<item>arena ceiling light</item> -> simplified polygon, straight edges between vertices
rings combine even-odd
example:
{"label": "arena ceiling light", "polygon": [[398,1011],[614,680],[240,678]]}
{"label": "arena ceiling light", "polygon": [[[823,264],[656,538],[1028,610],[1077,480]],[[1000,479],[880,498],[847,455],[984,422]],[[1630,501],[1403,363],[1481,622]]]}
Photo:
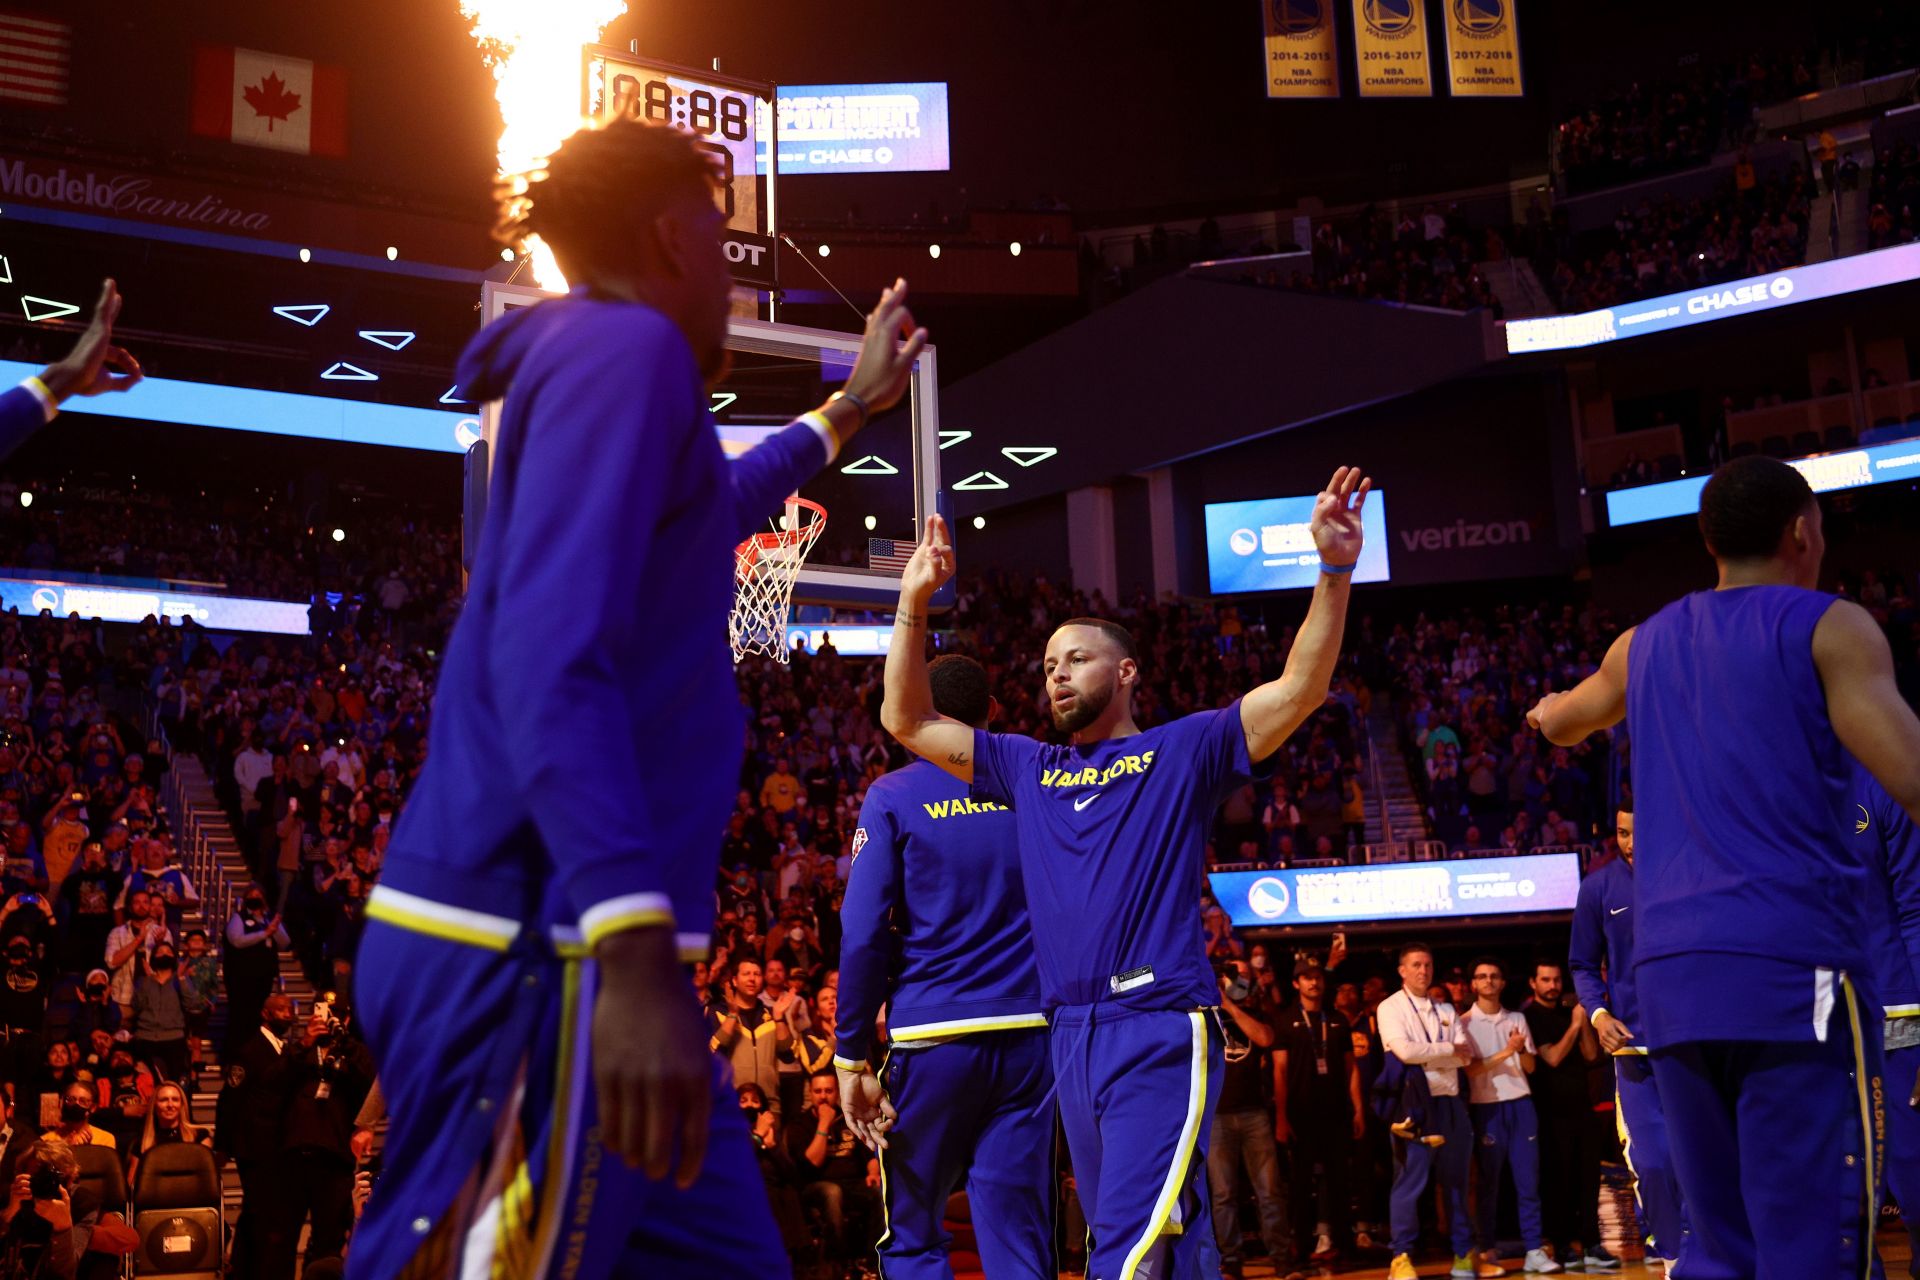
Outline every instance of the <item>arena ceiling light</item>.
{"label": "arena ceiling light", "polygon": [[940,442],[938,448],[943,450],[958,444],[972,437],[973,432],[969,430],[955,430],[941,429],[939,433]]}
{"label": "arena ceiling light", "polygon": [[342,361],[336,363],[319,376],[325,380],[356,381],[378,381],[378,375],[347,362]]}
{"label": "arena ceiling light", "polygon": [[457,396],[458,388],[457,384],[452,386],[438,398],[438,403],[451,406],[468,404],[473,403]]}
{"label": "arena ceiling light", "polygon": [[1005,490],[1011,487],[1006,481],[989,471],[981,470],[950,486],[957,491],[990,491]]}
{"label": "arena ceiling light", "polygon": [[1005,457],[1023,467],[1030,467],[1055,456],[1058,452],[1058,448],[1041,446],[1033,447],[1010,447],[1003,447],[1000,451]]}
{"label": "arena ceiling light", "polygon": [[843,474],[862,476],[882,476],[899,474],[899,468],[875,455],[869,454],[841,469]]}
{"label": "arena ceiling light", "polygon": [[940,244],[930,244],[928,250],[930,258],[937,259],[941,256],[942,251]]}
{"label": "arena ceiling light", "polygon": [[6,256],[0,254],[0,284],[12,284],[13,276],[9,260]]}
{"label": "arena ceiling light", "polygon": [[737,393],[721,392],[711,392],[710,412],[717,414],[737,401],[739,397]]}
{"label": "arena ceiling light", "polygon": [[1020,256],[1023,250],[1021,242],[1017,241],[1012,241],[1009,246],[1009,250],[1012,256],[1016,257]]}
{"label": "arena ceiling light", "polygon": [[[79,305],[23,294],[21,298],[23,313],[29,322],[43,322],[58,319],[75,314],[81,310]],[[37,313],[35,303],[41,308]]]}
{"label": "arena ceiling light", "polygon": [[273,312],[284,318],[307,327],[313,327],[330,312],[330,304],[295,304],[272,307]]}
{"label": "arena ceiling light", "polygon": [[393,351],[402,350],[416,338],[416,333],[412,331],[395,331],[359,330],[358,337]]}

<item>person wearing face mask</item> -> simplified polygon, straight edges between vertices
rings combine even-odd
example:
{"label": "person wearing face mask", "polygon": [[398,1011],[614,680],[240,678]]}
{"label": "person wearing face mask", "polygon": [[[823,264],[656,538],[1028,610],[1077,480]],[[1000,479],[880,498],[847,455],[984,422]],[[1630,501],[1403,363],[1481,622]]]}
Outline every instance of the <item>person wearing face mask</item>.
{"label": "person wearing face mask", "polygon": [[59,1120],[44,1136],[56,1137],[70,1146],[93,1145],[114,1149],[117,1144],[112,1133],[91,1123],[97,1104],[98,1094],[92,1085],[82,1080],[74,1080],[62,1093]]}
{"label": "person wearing face mask", "polygon": [[279,954],[291,949],[291,939],[278,914],[268,914],[266,894],[257,884],[249,886],[235,914],[229,920],[223,936],[222,963],[228,999],[227,1060],[231,1060],[231,1049],[249,1042],[260,1023],[260,1011],[279,977]]}
{"label": "person wearing face mask", "polygon": [[123,1026],[123,1016],[118,1005],[110,999],[110,978],[105,970],[96,968],[88,972],[84,978],[67,977],[57,984],[50,1002],[45,1023],[45,1038],[50,1044],[87,1043],[94,1032],[102,1032],[110,1037]]}
{"label": "person wearing face mask", "polygon": [[134,1014],[131,1026],[133,1051],[136,1057],[152,1064],[165,1080],[183,1081],[190,1071],[185,1005],[180,985],[177,954],[171,944],[158,945],[134,984]]}
{"label": "person wearing face mask", "polygon": [[271,994],[257,1010],[255,1026],[229,1057],[216,1110],[216,1128],[220,1147],[234,1159],[243,1190],[242,1210],[236,1227],[231,1274],[258,1275],[269,1252],[268,1227],[279,1215],[277,1200],[281,1181],[278,1176],[284,1120],[288,1109],[291,1063],[287,1051],[294,1020],[293,1003],[287,996]]}

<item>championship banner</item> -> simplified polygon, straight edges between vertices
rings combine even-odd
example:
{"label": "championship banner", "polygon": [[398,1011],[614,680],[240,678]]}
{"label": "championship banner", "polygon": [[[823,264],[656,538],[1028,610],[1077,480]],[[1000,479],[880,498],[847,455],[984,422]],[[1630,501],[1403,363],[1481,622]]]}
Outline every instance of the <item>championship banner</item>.
{"label": "championship banner", "polygon": [[1519,97],[1523,94],[1514,0],[1446,0],[1447,18],[1446,32],[1452,96]]}
{"label": "championship banner", "polygon": [[1425,11],[1424,0],[1353,0],[1357,74],[1360,97],[1432,96],[1428,41],[1424,25]]}
{"label": "championship banner", "polygon": [[1340,92],[1338,59],[1332,0],[1262,0],[1267,69],[1267,96],[1271,98],[1337,98]]}

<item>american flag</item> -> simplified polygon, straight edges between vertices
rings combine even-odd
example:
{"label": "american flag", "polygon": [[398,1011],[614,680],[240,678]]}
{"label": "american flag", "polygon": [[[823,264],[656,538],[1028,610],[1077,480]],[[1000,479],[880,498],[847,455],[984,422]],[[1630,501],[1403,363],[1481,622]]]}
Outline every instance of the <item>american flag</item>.
{"label": "american flag", "polygon": [[0,99],[57,107],[67,105],[68,95],[71,26],[65,23],[18,13],[0,11]]}
{"label": "american flag", "polygon": [[868,557],[870,569],[904,572],[917,544],[913,541],[897,540],[885,538],[868,538]]}

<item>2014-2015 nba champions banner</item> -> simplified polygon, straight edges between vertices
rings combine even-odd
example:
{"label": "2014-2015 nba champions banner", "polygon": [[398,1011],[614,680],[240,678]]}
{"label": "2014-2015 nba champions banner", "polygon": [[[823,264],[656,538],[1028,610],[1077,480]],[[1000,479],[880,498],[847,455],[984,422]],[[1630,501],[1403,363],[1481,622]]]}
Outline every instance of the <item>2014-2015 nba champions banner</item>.
{"label": "2014-2015 nba champions banner", "polygon": [[1513,0],[1446,0],[1447,19],[1446,34],[1452,96],[1518,97],[1523,95],[1516,13]]}
{"label": "2014-2015 nba champions banner", "polygon": [[1333,11],[1335,0],[1262,0],[1265,40],[1267,91],[1268,98],[1337,98],[1340,93],[1338,53]]}
{"label": "2014-2015 nba champions banner", "polygon": [[1433,92],[1425,18],[1425,0],[1352,0],[1358,86],[1361,97],[1430,96]]}

